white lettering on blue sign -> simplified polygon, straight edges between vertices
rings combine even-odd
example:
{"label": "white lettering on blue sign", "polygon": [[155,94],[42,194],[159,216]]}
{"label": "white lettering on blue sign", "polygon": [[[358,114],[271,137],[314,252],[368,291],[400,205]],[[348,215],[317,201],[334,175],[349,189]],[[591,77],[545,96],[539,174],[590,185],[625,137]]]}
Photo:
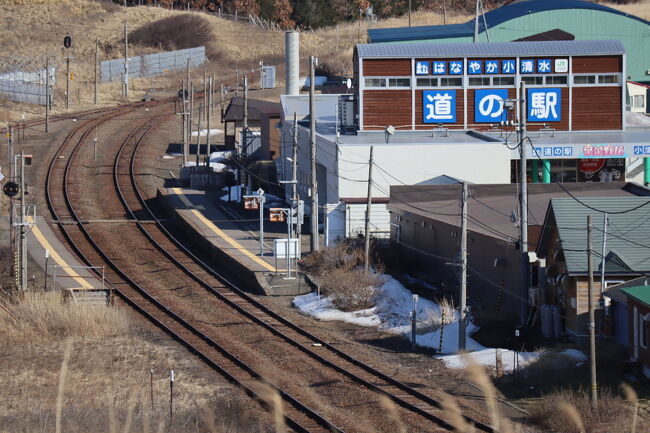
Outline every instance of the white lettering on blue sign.
{"label": "white lettering on blue sign", "polygon": [[501,64],[501,73],[508,74],[513,74],[516,72],[515,69],[515,60],[503,60]]}
{"label": "white lettering on blue sign", "polygon": [[551,71],[551,60],[549,59],[538,59],[537,62],[537,72],[540,73],[550,73]]}
{"label": "white lettering on blue sign", "polygon": [[520,73],[533,73],[534,71],[534,61],[531,59],[525,59],[520,61]]}
{"label": "white lettering on blue sign", "polygon": [[549,147],[544,147],[543,150],[543,155],[546,156],[552,156],[553,154],[553,148]]}
{"label": "white lettering on blue sign", "polygon": [[650,146],[634,146],[633,154],[636,155],[650,155]]}
{"label": "white lettering on blue sign", "polygon": [[439,75],[443,75],[447,73],[446,69],[446,62],[442,61],[434,61],[433,64],[433,74]]}
{"label": "white lettering on blue sign", "polygon": [[425,61],[419,61],[417,62],[416,63],[416,69],[415,74],[418,75],[428,75],[429,73],[429,62]]}
{"label": "white lettering on blue sign", "polygon": [[485,72],[488,74],[498,74],[499,72],[499,61],[497,60],[486,60],[485,63]]}
{"label": "white lettering on blue sign", "polygon": [[565,157],[573,155],[573,147],[558,147],[554,146],[552,147],[533,147],[533,157]]}
{"label": "white lettering on blue sign", "polygon": [[450,61],[449,64],[449,73],[452,75],[459,75],[463,74],[463,62],[461,61]]}
{"label": "white lettering on blue sign", "polygon": [[477,89],[475,92],[475,122],[497,122],[502,120],[504,111],[504,102],[508,95],[507,89]]}
{"label": "white lettering on blue sign", "polygon": [[572,151],[573,151],[572,147],[564,147],[563,150],[563,156],[572,156]]}
{"label": "white lettering on blue sign", "polygon": [[528,89],[527,96],[528,94],[528,121],[551,121],[556,122],[561,120],[561,89],[557,88],[545,88],[543,89]]}
{"label": "white lettering on blue sign", "polygon": [[478,60],[471,60],[468,65],[469,73],[470,74],[481,74],[483,71],[483,62]]}
{"label": "white lettering on blue sign", "polygon": [[456,90],[448,90],[446,91],[423,91],[423,123],[456,123]]}

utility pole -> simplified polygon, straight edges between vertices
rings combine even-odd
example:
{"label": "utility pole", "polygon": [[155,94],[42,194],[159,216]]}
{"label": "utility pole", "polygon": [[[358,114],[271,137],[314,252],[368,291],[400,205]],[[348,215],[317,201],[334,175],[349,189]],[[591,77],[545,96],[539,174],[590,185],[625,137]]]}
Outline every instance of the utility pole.
{"label": "utility pole", "polygon": [[298,131],[297,115],[295,111],[294,113],[292,141],[292,201],[297,202],[298,198],[297,191],[297,153]]}
{"label": "utility pole", "polygon": [[529,265],[528,250],[528,216],[527,193],[527,165],[525,149],[527,107],[526,106],[526,86],[522,80],[520,87],[519,104],[519,117],[517,135],[517,140],[519,145],[520,157],[520,172],[519,176],[520,190],[520,226],[521,280],[520,295],[521,299],[520,310],[520,324],[525,325],[527,320],[528,302],[528,286],[529,282],[528,269]]}
{"label": "utility pole", "polygon": [[460,294],[460,308],[459,331],[459,341],[458,352],[464,352],[466,348],[466,308],[467,286],[467,231],[468,191],[468,186],[466,182],[462,182],[462,194],[461,201],[462,205],[461,236],[460,265],[461,269]]}
{"label": "utility pole", "polygon": [[408,19],[409,27],[411,27],[411,15],[412,1],[410,0],[408,2]]}
{"label": "utility pole", "polygon": [[245,190],[247,195],[251,194],[250,189],[250,183],[248,174],[245,169],[247,164],[248,152],[248,74],[244,75],[243,106],[243,119],[242,142],[242,182],[245,187]]}
{"label": "utility pole", "polygon": [[183,166],[185,166],[189,158],[189,148],[188,139],[186,128],[187,130],[187,98],[186,81],[182,79],[182,110],[181,115],[182,121],[183,155]]}
{"label": "utility pole", "polygon": [[598,405],[596,366],[595,330],[595,317],[593,303],[593,277],[592,254],[592,220],[591,215],[587,215],[587,242],[588,274],[588,291],[589,337],[590,355],[589,353],[590,363],[591,400],[592,408],[596,409]]}
{"label": "utility pole", "polygon": [[480,0],[476,0],[475,13],[474,32],[473,41],[474,43],[478,42],[479,34],[479,17],[480,13],[479,8],[479,4]]}
{"label": "utility pole", "polygon": [[[8,125],[8,148],[10,168],[9,179],[14,181],[16,176],[15,157],[14,151],[13,132],[13,127]],[[9,199],[10,232],[10,244],[11,242],[12,253],[15,253],[15,242],[16,238],[15,234],[13,204],[13,199]]]}
{"label": "utility pole", "polygon": [[26,240],[25,219],[25,157],[23,152],[21,151],[20,157],[21,161],[20,178],[20,200],[21,204],[19,225],[20,235],[20,290],[25,291],[27,287],[27,245]]}
{"label": "utility pole", "polygon": [[46,85],[45,118],[45,133],[49,132],[49,121],[50,99],[50,90],[49,79],[50,75],[49,72],[50,68],[49,65],[50,59],[49,54],[46,59]]}
{"label": "utility pole", "polygon": [[[374,146],[370,146],[369,162],[368,179],[367,198],[365,219],[364,234],[364,270],[366,274],[369,272],[370,264],[369,249],[370,251],[370,223],[372,195],[372,179],[373,157]],[[327,218],[327,215],[324,217]]]}
{"label": "utility pole", "polygon": [[446,0],[442,0],[443,14],[443,25],[446,25],[447,16],[446,7]]}
{"label": "utility pole", "polygon": [[98,103],[98,75],[99,53],[99,40],[100,39],[96,38],[95,60],[94,79],[94,104],[97,105]]}
{"label": "utility pole", "polygon": [[70,56],[68,56],[70,55],[66,56],[66,109],[70,108],[69,107],[70,95]]}
{"label": "utility pole", "polygon": [[[223,80],[220,85],[220,114],[221,120],[223,123],[224,111],[224,85]],[[225,136],[225,131],[224,133],[224,138]]]}
{"label": "utility pole", "polygon": [[213,85],[213,78],[214,77],[210,76],[208,86],[208,92],[207,97],[208,101],[206,109],[206,121],[207,131],[206,144],[207,144],[205,165],[207,169],[210,165],[210,138],[211,134],[210,123],[212,112]]}
{"label": "utility pole", "polygon": [[310,124],[310,165],[311,169],[310,178],[311,206],[311,236],[310,241],[311,251],[315,251],[319,250],[318,215],[318,201],[316,152],[317,154],[316,141],[316,123],[315,100],[315,65],[317,61],[314,56],[310,56],[310,85],[309,102]]}
{"label": "utility pole", "polygon": [[599,315],[598,332],[599,336],[603,334],[603,330],[605,314],[605,308],[603,294],[605,287],[606,244],[607,238],[608,215],[605,211],[603,214],[603,235],[601,255],[600,289],[599,306],[600,311]]}
{"label": "utility pole", "polygon": [[124,56],[125,57],[124,62],[124,96],[128,101],[129,95],[129,89],[128,66],[128,25],[126,20],[124,26],[125,49]]}

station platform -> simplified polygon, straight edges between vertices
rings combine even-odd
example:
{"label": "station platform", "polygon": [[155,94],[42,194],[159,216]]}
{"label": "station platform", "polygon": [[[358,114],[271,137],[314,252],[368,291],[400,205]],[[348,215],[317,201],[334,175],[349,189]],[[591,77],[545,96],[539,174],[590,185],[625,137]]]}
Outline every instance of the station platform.
{"label": "station platform", "polygon": [[[47,282],[46,287],[48,291],[59,290],[68,291],[73,298],[82,292],[103,292],[108,290],[99,277],[90,269],[80,262],[76,256],[68,250],[66,246],[60,241],[44,218],[40,216],[33,217],[27,216],[27,222],[34,225],[28,226],[26,239],[28,253],[36,263],[40,264],[46,275]],[[102,293],[96,296],[84,295],[78,298],[103,298],[107,295]],[[45,258],[47,250],[49,257]]]}
{"label": "station platform", "polygon": [[[265,222],[264,254],[260,254],[259,230],[251,230],[251,226],[260,227],[254,218],[246,219],[219,203],[219,195],[223,193],[178,187],[180,188],[162,188],[158,190],[158,199],[168,212],[198,243],[215,261],[228,265],[257,292],[269,295],[294,295],[308,293],[311,289],[301,276],[296,276],[295,269],[291,269],[292,278],[286,279],[287,265],[285,257],[273,257],[273,239],[286,239],[286,225],[282,224]],[[292,260],[293,268],[296,260]]]}

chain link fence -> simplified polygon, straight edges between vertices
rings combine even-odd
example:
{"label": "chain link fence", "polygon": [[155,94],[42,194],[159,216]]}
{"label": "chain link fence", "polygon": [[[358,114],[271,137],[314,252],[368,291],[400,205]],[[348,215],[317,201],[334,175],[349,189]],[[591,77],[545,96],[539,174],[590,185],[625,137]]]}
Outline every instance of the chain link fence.
{"label": "chain link fence", "polygon": [[[185,69],[187,65],[187,60],[189,59],[191,68],[199,66],[206,61],[205,46],[192,48],[150,55],[130,57],[128,63],[128,74],[129,78],[145,78]],[[125,63],[123,58],[119,59],[101,61],[101,82],[119,81],[123,81],[125,70]]]}

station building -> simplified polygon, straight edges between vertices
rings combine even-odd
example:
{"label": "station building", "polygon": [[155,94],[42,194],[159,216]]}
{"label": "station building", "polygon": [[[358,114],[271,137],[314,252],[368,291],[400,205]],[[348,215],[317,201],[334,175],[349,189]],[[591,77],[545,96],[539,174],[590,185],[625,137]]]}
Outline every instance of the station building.
{"label": "station building", "polygon": [[[319,202],[325,211],[328,239],[352,235],[363,227],[367,189],[369,152],[374,148],[371,226],[376,237],[390,233],[390,220],[387,208],[390,185],[441,184],[462,180],[473,183],[496,184],[517,181],[519,151],[512,121],[520,118],[518,99],[525,98],[527,131],[523,146],[528,163],[528,181],[534,182],[626,181],[650,182],[650,172],[646,157],[650,155],[649,128],[627,127],[623,85],[626,74],[626,55],[624,45],[617,41],[526,41],[489,43],[412,43],[359,44],[354,50],[353,95],[318,95],[316,99]],[[282,95],[281,158],[276,164],[282,180],[290,180],[291,131],[294,112],[299,120],[298,184],[301,197],[308,198],[309,160],[308,98],[304,95]],[[525,83],[525,95],[520,94],[520,84]]]}

